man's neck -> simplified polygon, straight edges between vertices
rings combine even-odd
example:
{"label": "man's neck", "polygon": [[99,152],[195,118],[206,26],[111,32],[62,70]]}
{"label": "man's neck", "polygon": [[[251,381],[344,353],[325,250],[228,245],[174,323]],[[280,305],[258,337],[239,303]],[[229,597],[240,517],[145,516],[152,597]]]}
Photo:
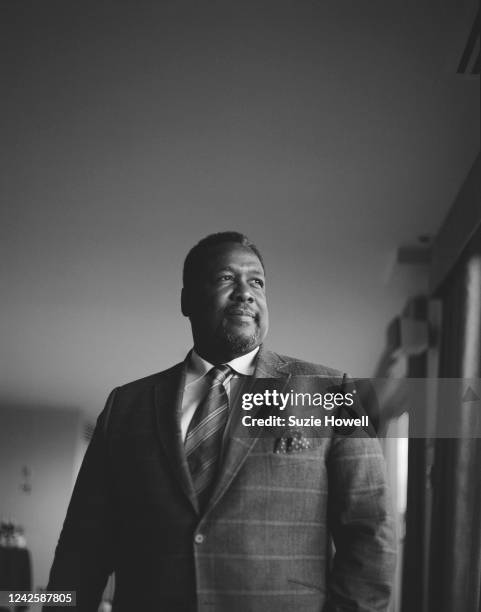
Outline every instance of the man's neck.
{"label": "man's neck", "polygon": [[236,352],[230,351],[219,351],[204,349],[194,345],[194,349],[197,354],[205,360],[215,366],[221,364],[228,363],[235,359],[254,352],[258,350],[259,345],[249,348],[245,350]]}

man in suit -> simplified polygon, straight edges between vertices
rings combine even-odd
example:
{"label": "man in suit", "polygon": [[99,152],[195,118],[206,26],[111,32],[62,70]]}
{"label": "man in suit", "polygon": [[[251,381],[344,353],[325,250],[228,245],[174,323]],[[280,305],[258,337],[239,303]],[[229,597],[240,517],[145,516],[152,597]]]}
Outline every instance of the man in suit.
{"label": "man in suit", "polygon": [[193,248],[184,262],[182,313],[190,319],[194,345],[184,361],[163,372],[114,389],[99,419],[79,474],[56,551],[48,589],[77,591],[77,610],[96,612],[107,577],[115,571],[116,585],[113,611],[206,612],[310,612],[387,611],[395,562],[393,522],[387,497],[383,457],[376,438],[334,435],[310,439],[307,445],[281,444],[270,436],[242,435],[232,424],[235,417],[227,394],[235,377],[248,382],[266,378],[283,381],[297,375],[317,375],[335,383],[342,375],[335,370],[268,351],[263,344],[268,327],[264,264],[258,249],[242,234],[227,232],[210,235]]}

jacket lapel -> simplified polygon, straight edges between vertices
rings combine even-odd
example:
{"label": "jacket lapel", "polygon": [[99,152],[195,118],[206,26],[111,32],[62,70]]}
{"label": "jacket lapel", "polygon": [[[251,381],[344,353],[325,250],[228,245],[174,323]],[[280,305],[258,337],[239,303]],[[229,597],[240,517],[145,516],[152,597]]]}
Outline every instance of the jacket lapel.
{"label": "jacket lapel", "polygon": [[[248,437],[236,435],[236,424],[242,415],[233,413],[230,419],[229,430],[226,437],[226,446],[222,463],[222,467],[211,498],[207,506],[206,511],[216,504],[225,492],[236,475],[256,442],[259,436]],[[267,350],[261,345],[258,355],[254,375],[241,384],[236,397],[243,392],[253,392],[257,379],[274,378],[285,378],[284,386],[288,383],[290,376],[285,367],[289,364],[278,355]],[[263,406],[258,406],[249,412],[254,417]],[[234,403],[238,409],[240,405],[238,401]]]}
{"label": "jacket lapel", "polygon": [[155,387],[155,418],[157,433],[172,470],[180,484],[182,489],[196,512],[199,512],[198,503],[185,454],[180,425],[181,409],[186,370],[185,363],[180,363],[173,367]]}

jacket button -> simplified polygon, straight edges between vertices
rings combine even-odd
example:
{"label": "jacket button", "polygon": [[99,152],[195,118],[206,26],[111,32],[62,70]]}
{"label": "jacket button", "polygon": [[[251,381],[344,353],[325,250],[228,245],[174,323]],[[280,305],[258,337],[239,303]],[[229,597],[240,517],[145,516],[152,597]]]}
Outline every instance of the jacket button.
{"label": "jacket button", "polygon": [[194,540],[196,544],[201,544],[204,542],[205,538],[206,537],[202,534],[198,533],[197,535],[196,533]]}

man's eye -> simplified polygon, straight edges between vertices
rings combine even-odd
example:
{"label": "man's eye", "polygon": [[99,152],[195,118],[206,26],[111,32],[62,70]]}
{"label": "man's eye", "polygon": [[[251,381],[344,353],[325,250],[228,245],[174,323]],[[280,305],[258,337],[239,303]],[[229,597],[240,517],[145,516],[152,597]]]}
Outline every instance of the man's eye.
{"label": "man's eye", "polygon": [[263,280],[259,279],[253,279],[253,283],[260,287],[263,287],[264,285],[264,284]]}
{"label": "man's eye", "polygon": [[227,274],[220,276],[218,280],[224,281],[225,280],[230,280],[234,277],[230,274]]}

